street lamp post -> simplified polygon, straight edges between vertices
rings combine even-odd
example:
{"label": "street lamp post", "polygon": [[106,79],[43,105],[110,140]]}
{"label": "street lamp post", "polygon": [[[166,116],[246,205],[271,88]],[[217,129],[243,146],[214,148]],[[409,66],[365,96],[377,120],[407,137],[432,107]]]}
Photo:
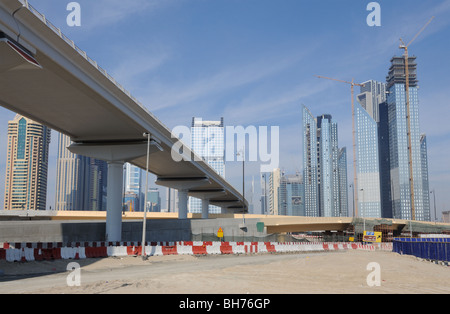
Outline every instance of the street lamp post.
{"label": "street lamp post", "polygon": [[[242,154],[242,181],[243,199],[243,223],[245,226],[245,208],[246,210],[245,201],[245,147],[243,147]],[[240,154],[238,151],[237,156],[241,156],[241,152]]]}
{"label": "street lamp post", "polygon": [[354,195],[354,187],[353,183],[348,186],[352,188],[352,197],[353,195],[352,202],[353,212],[352,217],[355,218],[355,205],[354,198],[355,200]]}
{"label": "street lamp post", "polygon": [[437,223],[437,219],[436,206],[435,191],[435,190],[434,188],[431,192],[430,190],[430,194],[433,193],[434,201],[434,207],[435,219],[435,223]]}
{"label": "street lamp post", "polygon": [[263,172],[264,182],[264,214],[268,215],[267,204],[267,188],[266,175],[268,174],[264,173]]}
{"label": "street lamp post", "polygon": [[142,254],[142,258],[144,261],[147,257],[145,251],[146,231],[146,222],[147,204],[148,184],[148,176],[149,162],[150,146],[151,134],[150,134],[146,132],[142,135],[147,138],[147,146],[146,167],[146,180],[145,189],[144,204],[143,225],[142,241],[141,248],[142,246],[142,251],[141,256]]}
{"label": "street lamp post", "polygon": [[[363,206],[361,206],[360,215],[361,215],[363,207],[364,205],[365,208],[365,192],[363,188],[361,188],[360,191],[362,191],[363,195],[363,200],[362,204]],[[363,218],[363,235],[365,231],[365,213],[366,215],[365,211],[362,218]]]}

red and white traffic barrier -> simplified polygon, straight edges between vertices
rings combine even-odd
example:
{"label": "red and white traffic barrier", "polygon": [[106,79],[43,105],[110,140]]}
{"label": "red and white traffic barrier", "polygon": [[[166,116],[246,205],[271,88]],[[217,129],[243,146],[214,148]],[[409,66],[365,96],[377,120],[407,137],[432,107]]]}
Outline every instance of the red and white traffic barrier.
{"label": "red and white traffic barrier", "polygon": [[[287,253],[350,250],[366,250],[370,251],[379,250],[392,251],[392,243],[386,243],[368,244],[348,242],[349,243],[299,242],[287,242],[283,243],[273,242],[235,242],[195,241],[180,241],[176,242],[156,242],[146,243],[145,250],[145,255],[150,256],[179,255],[199,255],[242,254]],[[10,262],[40,261],[45,260],[99,258],[112,257],[137,256],[142,255],[142,247],[140,242],[89,242],[59,243],[0,243],[0,260],[5,260]]]}

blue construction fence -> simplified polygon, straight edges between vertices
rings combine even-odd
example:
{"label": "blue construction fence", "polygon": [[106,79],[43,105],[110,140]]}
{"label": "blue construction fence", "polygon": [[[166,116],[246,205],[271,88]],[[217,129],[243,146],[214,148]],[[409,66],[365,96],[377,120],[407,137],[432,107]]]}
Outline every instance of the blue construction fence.
{"label": "blue construction fence", "polygon": [[420,258],[438,261],[450,262],[450,238],[394,238],[393,243],[393,252],[401,254],[413,255]]}

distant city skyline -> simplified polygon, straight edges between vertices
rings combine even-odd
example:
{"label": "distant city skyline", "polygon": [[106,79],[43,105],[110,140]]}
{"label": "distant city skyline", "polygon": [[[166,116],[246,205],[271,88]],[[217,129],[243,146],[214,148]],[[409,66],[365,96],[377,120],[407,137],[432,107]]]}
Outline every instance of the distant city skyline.
{"label": "distant city skyline", "polygon": [[[350,87],[315,78],[316,73],[360,83],[369,80],[384,82],[393,55],[400,55],[399,38],[409,41],[431,16],[437,16],[410,48],[410,54],[416,56],[419,67],[420,132],[425,134],[428,153],[429,190],[435,190],[437,214],[450,210],[450,126],[447,122],[450,113],[448,89],[450,78],[446,72],[450,65],[445,53],[450,47],[448,40],[450,33],[450,0],[426,2],[415,0],[388,2],[381,2],[381,27],[369,27],[366,23],[366,3],[327,1],[312,2],[287,0],[281,5],[273,0],[251,1],[242,4],[219,0],[214,2],[156,1],[132,0],[111,6],[106,0],[92,1],[80,0],[83,22],[79,28],[66,26],[66,3],[48,0],[30,2],[83,49],[136,97],[170,129],[178,125],[188,125],[187,118],[193,116],[224,117],[228,125],[253,125],[280,126],[280,168],[291,174],[301,171],[303,162],[301,132],[302,103],[307,104],[314,113],[330,113],[339,123],[339,144],[347,149],[348,185],[353,181],[353,161],[350,95]],[[0,178],[4,178],[6,166],[7,124],[16,114],[0,107],[0,124],[4,131],[0,133]],[[55,202],[57,140],[50,143],[47,200],[47,208]],[[240,192],[242,184],[241,162],[227,162],[227,180]],[[250,190],[251,177],[259,178],[259,164],[248,162],[246,166],[246,190]],[[4,180],[0,180],[0,189],[4,191]]]}
{"label": "distant city skyline", "polygon": [[83,156],[72,153],[67,148],[72,142],[68,136],[58,133],[58,150],[56,180],[56,195],[55,204],[46,204],[57,210],[89,210],[93,211],[106,210],[106,195],[107,167],[106,162]]}

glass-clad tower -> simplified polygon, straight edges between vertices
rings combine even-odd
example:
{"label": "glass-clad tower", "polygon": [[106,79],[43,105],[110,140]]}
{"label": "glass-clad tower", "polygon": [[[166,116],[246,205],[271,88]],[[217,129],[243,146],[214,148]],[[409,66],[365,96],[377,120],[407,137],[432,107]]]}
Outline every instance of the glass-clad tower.
{"label": "glass-clad tower", "polygon": [[[145,171],[136,166],[126,162],[125,167],[124,183],[125,193],[125,199],[124,203],[128,210],[137,211],[144,211],[145,194]],[[150,209],[148,206],[147,208],[148,212]]]}
{"label": "glass-clad tower", "polygon": [[369,114],[377,123],[380,119],[379,107],[379,103],[380,104],[386,101],[386,84],[384,83],[373,80],[365,81],[360,88],[360,94],[357,95],[357,99],[360,104]]}
{"label": "glass-clad tower", "polygon": [[325,114],[315,118],[307,108],[303,105],[303,178],[305,193],[304,201],[305,207],[305,216],[311,216],[334,217],[340,216],[348,211],[347,204],[346,198],[341,200],[342,193],[341,189],[342,183],[347,181],[346,167],[341,166],[339,161],[346,160],[345,151],[340,153],[338,146],[338,138],[337,123],[332,119],[331,115]]}
{"label": "glass-clad tower", "polygon": [[416,57],[409,57],[409,91],[411,139],[412,171],[410,175],[409,159],[407,116],[405,83],[405,61],[404,57],[393,57],[387,78],[389,127],[390,155],[390,170],[392,186],[393,210],[393,217],[403,219],[412,219],[412,195],[410,187],[410,176],[413,178],[415,217],[416,220],[425,220],[429,215],[429,205],[424,201],[425,197],[429,192],[427,188],[423,183],[419,120],[419,110],[418,91],[417,68]]}
{"label": "glass-clad tower", "polygon": [[[383,151],[384,145],[389,143],[380,142],[380,122],[383,117],[382,105],[386,102],[386,84],[374,80],[370,80],[363,83],[360,89],[360,94],[356,96],[359,104],[355,104],[355,122],[357,174],[357,182],[356,193],[358,193],[358,201],[359,215],[362,217],[371,217],[376,218],[383,217],[383,209],[382,176],[382,165],[380,158],[384,158]],[[390,198],[390,193],[385,195],[385,198]]]}
{"label": "glass-clad tower", "polygon": [[[222,117],[220,121],[205,121],[200,118],[193,117],[192,121],[191,134],[191,149],[200,157],[214,169],[217,173],[223,177],[225,177],[225,148],[224,125],[224,121]],[[191,197],[189,199],[189,213],[201,213],[202,211],[201,200]],[[209,213],[221,213],[221,208],[216,206],[210,205],[209,208]]]}
{"label": "glass-clad tower", "polygon": [[305,193],[305,215],[308,216],[316,217],[320,216],[319,207],[318,180],[317,182],[318,174],[318,164],[317,130],[317,126],[316,119],[309,110],[309,109],[303,106],[303,147],[303,174]]}
{"label": "glass-clad tower", "polygon": [[339,149],[338,160],[339,185],[339,205],[340,211],[338,216],[348,216],[348,198],[347,163],[347,156],[346,147],[344,147]]}
{"label": "glass-clad tower", "polygon": [[301,174],[298,173],[294,175],[283,175],[280,180],[279,197],[279,209],[280,207],[279,214],[281,215],[296,216],[305,216],[304,197],[304,188],[302,179]]}
{"label": "glass-clad tower", "polygon": [[379,156],[380,178],[381,209],[382,210],[381,214],[383,218],[393,218],[392,209],[392,189],[390,173],[390,151],[389,147],[390,143],[389,134],[389,123],[388,106],[386,101],[379,105],[379,116],[380,120],[378,124],[378,142]]}
{"label": "glass-clad tower", "polygon": [[66,135],[59,133],[58,138],[58,146],[56,184],[55,209],[63,211],[73,210],[84,211],[90,210],[97,211],[106,210],[107,166],[107,162],[71,153],[67,148],[71,143],[71,139]]}
{"label": "glass-clad tower", "polygon": [[378,132],[378,127],[376,122],[366,110],[359,104],[355,102],[355,127],[356,149],[356,160],[357,184],[355,193],[358,193],[358,199],[359,217],[368,217],[377,218],[381,217],[380,175],[379,167]]}
{"label": "glass-clad tower", "polygon": [[51,130],[47,127],[32,120],[17,114],[13,120],[8,122],[8,140],[7,157],[5,179],[5,189],[4,210],[46,210],[47,185],[48,167],[49,148],[51,137]]}
{"label": "glass-clad tower", "polygon": [[427,221],[431,221],[430,202],[429,184],[428,173],[428,169],[427,146],[427,139],[425,134],[421,134],[420,139],[421,156],[421,160],[422,168],[421,166],[422,174],[422,182],[423,188],[424,194],[423,192],[424,207],[425,209],[429,209],[424,211],[424,220]]}
{"label": "glass-clad tower", "polygon": [[73,210],[86,210],[90,208],[88,194],[89,196],[89,180],[90,158],[83,156],[74,154],[67,149],[71,144],[71,140],[69,136],[58,133],[58,149],[57,164],[56,187],[55,209],[60,211]]}
{"label": "glass-clad tower", "polygon": [[321,216],[328,217],[333,217],[338,216],[339,208],[338,209],[339,203],[335,201],[339,199],[339,192],[337,164],[338,160],[337,156],[338,152],[337,141],[337,124],[332,119],[331,115],[324,115],[317,117],[317,131],[318,153],[319,158],[318,163],[318,176],[319,194],[320,210]]}

